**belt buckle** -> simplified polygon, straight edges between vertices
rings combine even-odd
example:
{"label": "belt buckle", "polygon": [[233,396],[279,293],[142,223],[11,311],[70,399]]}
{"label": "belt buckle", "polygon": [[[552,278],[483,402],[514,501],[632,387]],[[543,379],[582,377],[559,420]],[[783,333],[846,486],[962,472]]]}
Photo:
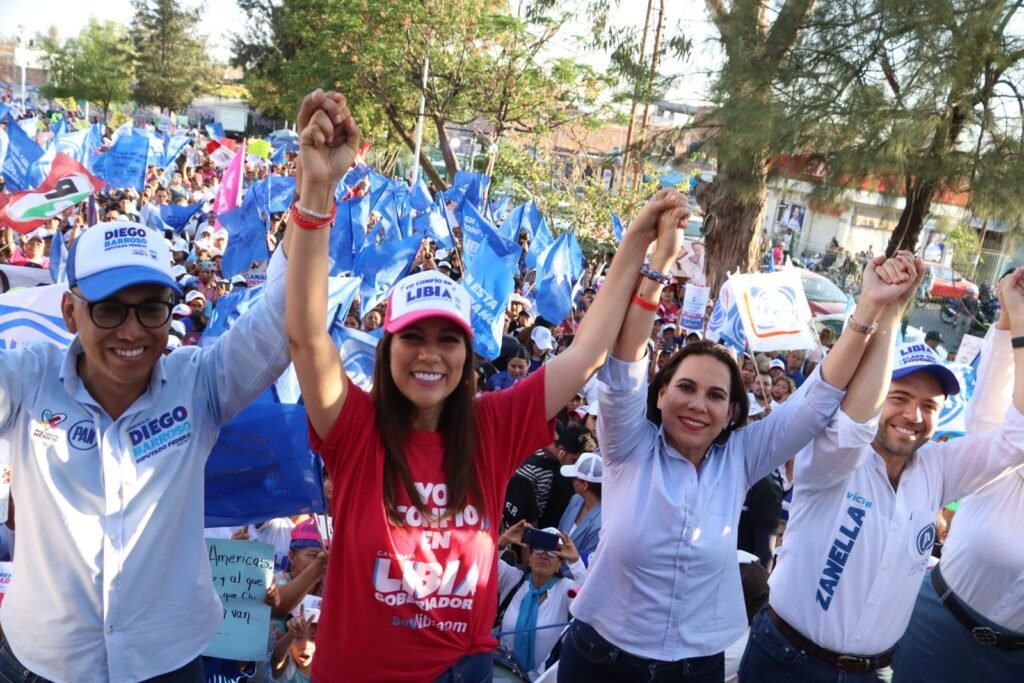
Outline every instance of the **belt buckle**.
{"label": "belt buckle", "polygon": [[993,646],[997,644],[998,640],[998,635],[992,628],[981,626],[973,628],[971,631],[972,635],[976,642],[982,645]]}
{"label": "belt buckle", "polygon": [[872,670],[872,660],[869,658],[846,655],[839,655],[836,661],[836,669],[842,673],[861,674],[866,673]]}

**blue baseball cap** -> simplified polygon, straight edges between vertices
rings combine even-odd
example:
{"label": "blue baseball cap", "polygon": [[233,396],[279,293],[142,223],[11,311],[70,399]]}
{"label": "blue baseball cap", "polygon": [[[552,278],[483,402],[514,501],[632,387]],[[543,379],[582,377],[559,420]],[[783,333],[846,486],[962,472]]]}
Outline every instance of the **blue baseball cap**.
{"label": "blue baseball cap", "polygon": [[181,297],[182,291],[173,274],[169,251],[163,234],[134,221],[117,221],[109,223],[100,223],[88,229],[79,236],[70,249],[67,261],[68,288],[78,288],[87,301],[103,300],[124,289],[138,285],[155,285],[167,287]]}
{"label": "blue baseball cap", "polygon": [[960,383],[955,374],[943,365],[937,353],[924,343],[916,343],[904,344],[897,347],[892,376],[893,380],[899,379],[920,371],[927,372],[933,375],[939,382],[945,395],[950,396],[958,394],[961,390]]}

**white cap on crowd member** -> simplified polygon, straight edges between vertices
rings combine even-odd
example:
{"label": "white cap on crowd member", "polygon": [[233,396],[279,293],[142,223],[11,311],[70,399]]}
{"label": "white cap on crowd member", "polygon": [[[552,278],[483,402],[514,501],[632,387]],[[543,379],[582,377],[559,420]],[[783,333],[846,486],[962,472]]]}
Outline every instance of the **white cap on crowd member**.
{"label": "white cap on crowd member", "polygon": [[82,233],[73,244],[67,258],[67,275],[69,288],[78,287],[86,300],[95,301],[105,299],[126,288],[138,285],[153,285],[164,286],[181,296],[181,289],[171,272],[169,251],[161,233],[132,221],[117,221],[97,226]]}
{"label": "white cap on crowd member", "polygon": [[170,327],[170,333],[183,338],[187,332],[184,324],[179,320],[172,320]]}
{"label": "white cap on crowd member", "polygon": [[197,290],[193,290],[188,293],[185,297],[185,303],[187,304],[197,299],[202,299],[205,303],[205,297],[202,293]]}
{"label": "white cap on crowd member", "polygon": [[176,265],[171,268],[171,273],[174,278],[180,282],[181,278],[189,276],[186,267],[183,265]]}
{"label": "white cap on crowd member", "polygon": [[676,328],[676,325],[675,325],[671,323],[666,323],[668,324],[664,324],[661,328],[661,332],[663,333],[668,330],[673,330],[673,332]]}
{"label": "white cap on crowd member", "polygon": [[772,359],[768,365],[768,369],[769,371],[774,368],[782,369],[784,373],[786,370],[786,366],[785,362],[780,359]]}
{"label": "white cap on crowd member", "polygon": [[172,252],[187,253],[189,250],[187,242],[179,236],[180,237],[175,238],[173,242],[170,247]]}
{"label": "white cap on crowd member", "polygon": [[960,383],[955,374],[941,363],[939,356],[930,347],[923,343],[910,343],[898,346],[895,350],[894,368],[892,374],[892,380],[900,379],[918,371],[923,371],[933,375],[939,382],[945,396],[957,395],[961,389]]}
{"label": "white cap on crowd member", "polygon": [[193,311],[187,304],[181,303],[183,304],[177,304],[172,310],[172,316],[180,316],[187,317],[191,315]]}
{"label": "white cap on crowd member", "polygon": [[45,227],[40,227],[31,231],[24,235],[25,242],[35,239],[42,241],[53,236]]}
{"label": "white cap on crowd member", "polygon": [[169,335],[166,343],[165,350],[168,351],[172,351],[181,347],[182,343],[180,337],[173,335]]}
{"label": "white cap on crowd member", "polygon": [[567,478],[577,478],[592,483],[601,483],[603,472],[603,467],[601,456],[592,452],[583,452],[575,464],[565,465],[560,468],[560,473]]}
{"label": "white cap on crowd member", "polygon": [[513,293],[510,298],[510,302],[516,302],[521,304],[525,310],[530,307],[530,302],[527,298],[522,295],[518,293]]}
{"label": "white cap on crowd member", "polygon": [[237,274],[231,277],[230,281],[232,285],[240,285],[244,286],[248,284],[246,280],[241,274]]}
{"label": "white cap on crowd member", "polygon": [[438,269],[445,268],[449,269],[450,272],[451,268],[451,264],[446,260],[442,260],[437,263],[437,267]]}
{"label": "white cap on crowd member", "polygon": [[447,259],[449,255],[449,250],[445,249],[438,249],[435,253],[435,257],[439,262]]}
{"label": "white cap on crowd member", "polygon": [[471,323],[471,297],[462,285],[435,270],[425,270],[407,277],[399,281],[388,298],[384,323],[385,331],[393,334],[416,322],[428,318],[437,317],[446,318],[457,324],[472,338],[473,334]]}
{"label": "white cap on crowd member", "polygon": [[541,350],[553,350],[555,347],[555,341],[550,330],[547,328],[542,326],[538,326],[533,329],[530,338]]}

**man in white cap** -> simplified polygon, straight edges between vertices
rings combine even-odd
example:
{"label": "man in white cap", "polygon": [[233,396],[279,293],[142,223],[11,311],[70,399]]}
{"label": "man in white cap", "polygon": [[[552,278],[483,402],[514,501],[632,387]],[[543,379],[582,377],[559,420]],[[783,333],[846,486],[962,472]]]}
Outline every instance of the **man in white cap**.
{"label": "man in white cap", "polygon": [[204,466],[221,426],[268,388],[290,362],[284,330],[284,257],[272,259],[265,296],[209,348],[182,347],[167,355],[171,314],[182,291],[172,275],[168,248],[162,234],[135,222],[100,223],[82,233],[71,248],[67,262],[68,289],[60,305],[65,324],[75,337],[67,350],[47,344],[20,347],[0,354],[0,433],[11,445],[12,496],[17,502],[18,541],[12,579],[0,615],[4,638],[0,645],[0,680],[111,681],[167,680],[202,681],[201,655],[217,631],[223,609],[213,588],[204,536]]}
{"label": "man in white cap", "polygon": [[585,451],[575,463],[561,466],[560,471],[561,475],[572,480],[574,493],[558,524],[558,530],[568,534],[585,559],[596,550],[601,526],[601,484],[603,473],[603,466],[600,454]]}
{"label": "man in white cap", "polygon": [[[810,681],[889,680],[895,647],[907,627],[936,536],[935,519],[942,505],[971,493],[1024,461],[1024,268],[1000,284],[1013,336],[1015,375],[1012,406],[999,428],[943,443],[931,441],[946,398],[960,392],[960,383],[929,346],[919,343],[901,345],[893,356],[889,342],[899,320],[887,319],[887,333],[873,339],[841,408],[823,434],[796,457],[793,501],[785,537],[772,578],[770,605],[755,617],[739,677],[746,683],[788,680]],[[891,367],[891,385],[873,386],[867,368],[881,368],[883,378]]]}
{"label": "man in white cap", "polygon": [[537,370],[551,357],[551,353],[556,347],[556,343],[550,329],[541,325],[536,325],[532,331],[530,337],[531,342],[530,347],[531,357],[529,363],[529,372],[531,373]]}

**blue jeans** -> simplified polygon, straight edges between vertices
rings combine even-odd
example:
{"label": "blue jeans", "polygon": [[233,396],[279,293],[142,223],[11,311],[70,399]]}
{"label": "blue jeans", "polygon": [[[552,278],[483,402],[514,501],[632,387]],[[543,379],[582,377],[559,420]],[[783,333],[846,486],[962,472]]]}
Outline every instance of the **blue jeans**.
{"label": "blue jeans", "polygon": [[862,674],[842,673],[830,664],[807,654],[791,642],[772,622],[766,606],[754,617],[746,649],[740,664],[738,676],[743,683],[863,683],[888,682],[892,680],[892,669],[888,667]]}
{"label": "blue jeans", "polygon": [[[25,668],[12,651],[6,638],[0,640],[0,683],[49,683],[47,680]],[[148,679],[145,683],[204,683],[204,679],[201,658],[197,656],[195,660],[174,671]]]}
{"label": "blue jeans", "polygon": [[435,679],[433,683],[491,683],[493,676],[493,669],[492,654],[488,652],[471,655],[467,655],[461,658],[448,669]]}
{"label": "blue jeans", "polygon": [[624,651],[607,641],[592,627],[577,619],[570,625],[563,640],[558,671],[558,683],[638,683],[642,681],[657,683],[668,681],[684,681],[688,683],[721,683],[724,679],[724,653],[669,662],[641,658]]}
{"label": "blue jeans", "polygon": [[[950,680],[965,681],[1008,681],[1021,680],[1024,669],[1024,650],[1010,651],[979,644],[965,626],[955,618],[941,601],[932,583],[930,575],[926,573],[908,628],[900,642],[893,668],[895,673],[894,680],[898,683]],[[981,616],[961,601],[961,607],[980,624],[1006,634],[1013,633]],[[946,599],[957,599],[953,594]]]}

